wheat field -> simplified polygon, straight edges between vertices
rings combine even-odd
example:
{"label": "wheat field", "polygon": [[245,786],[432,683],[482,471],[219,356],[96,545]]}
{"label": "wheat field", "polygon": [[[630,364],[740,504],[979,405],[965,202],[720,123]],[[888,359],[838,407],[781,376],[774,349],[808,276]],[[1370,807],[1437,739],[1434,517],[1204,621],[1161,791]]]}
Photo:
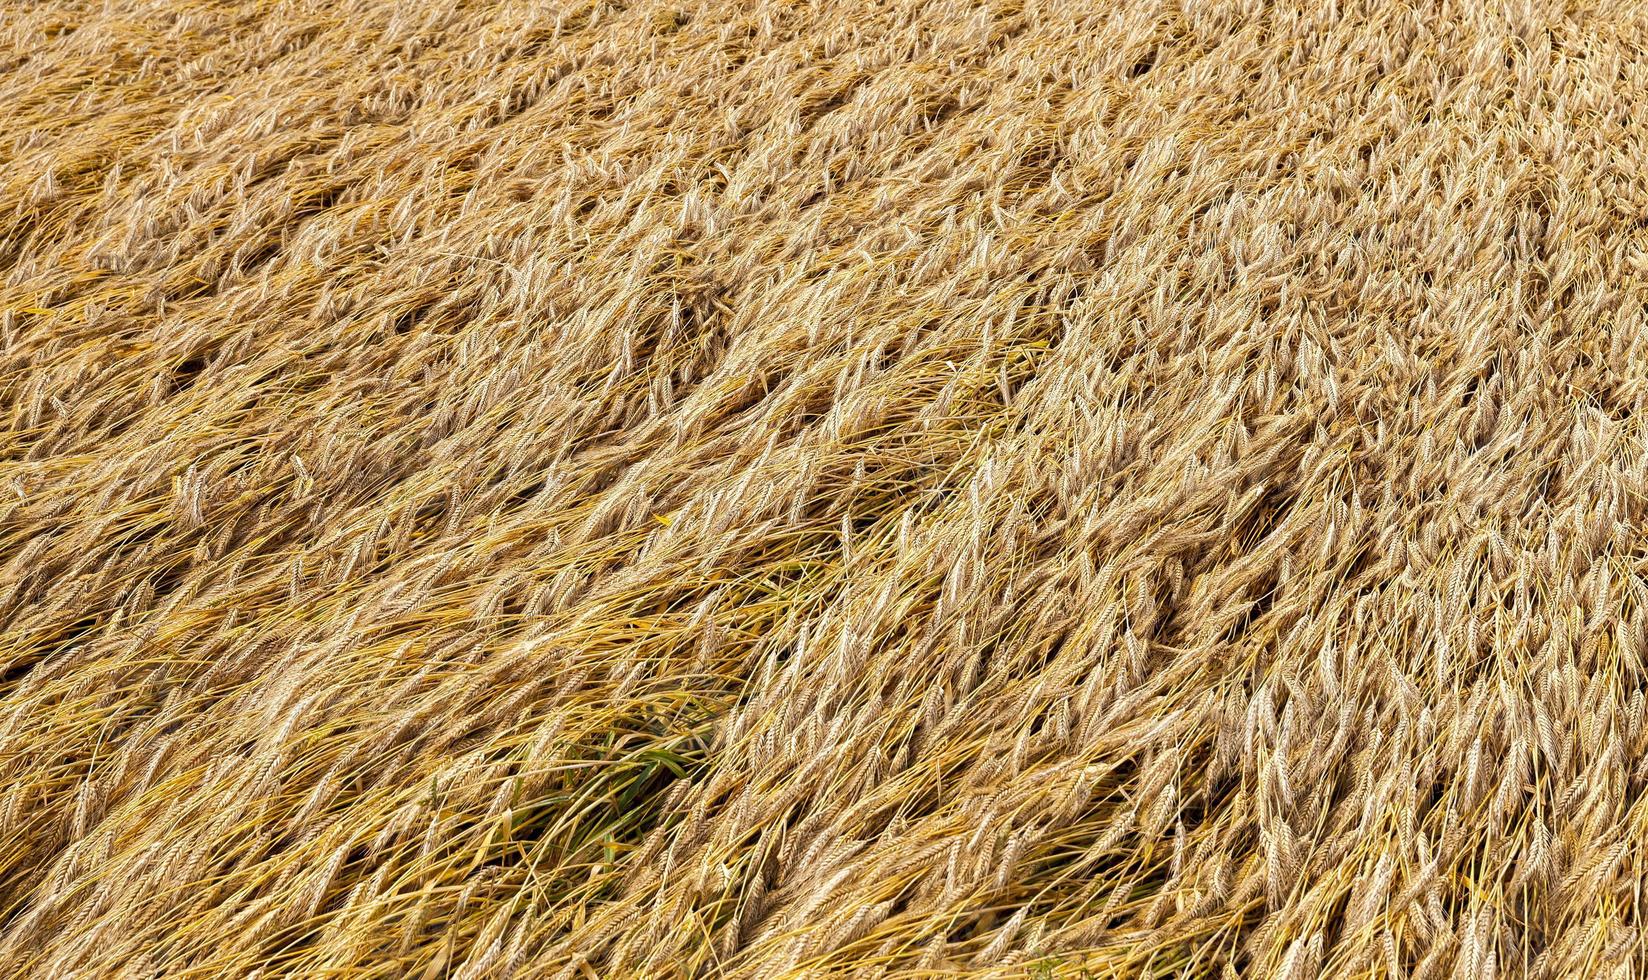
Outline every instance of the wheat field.
{"label": "wheat field", "polygon": [[1278,977],[1644,977],[1648,910],[1648,10],[1622,0],[9,0],[0,7],[0,977],[327,978]]}

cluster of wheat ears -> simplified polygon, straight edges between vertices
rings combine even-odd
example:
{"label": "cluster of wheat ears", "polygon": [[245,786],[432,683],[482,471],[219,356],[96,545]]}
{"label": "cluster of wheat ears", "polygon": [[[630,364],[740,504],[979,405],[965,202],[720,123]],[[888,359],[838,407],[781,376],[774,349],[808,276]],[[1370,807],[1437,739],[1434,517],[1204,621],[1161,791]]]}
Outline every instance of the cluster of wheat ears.
{"label": "cluster of wheat ears", "polygon": [[1648,10],[1628,0],[12,0],[0,9],[0,977],[601,978],[903,976],[1187,977],[1641,977],[1648,968],[1648,663]]}

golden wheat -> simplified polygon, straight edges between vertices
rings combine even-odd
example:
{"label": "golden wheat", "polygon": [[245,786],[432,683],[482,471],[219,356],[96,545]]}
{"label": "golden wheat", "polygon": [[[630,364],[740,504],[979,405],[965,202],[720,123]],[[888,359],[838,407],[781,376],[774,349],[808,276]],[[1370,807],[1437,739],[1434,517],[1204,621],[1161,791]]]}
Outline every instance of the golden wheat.
{"label": "golden wheat", "polygon": [[1333,977],[1647,976],[1648,788],[1648,11],[1633,2],[1454,0],[14,0],[0,9],[0,976],[13,977],[787,978],[808,976]]}

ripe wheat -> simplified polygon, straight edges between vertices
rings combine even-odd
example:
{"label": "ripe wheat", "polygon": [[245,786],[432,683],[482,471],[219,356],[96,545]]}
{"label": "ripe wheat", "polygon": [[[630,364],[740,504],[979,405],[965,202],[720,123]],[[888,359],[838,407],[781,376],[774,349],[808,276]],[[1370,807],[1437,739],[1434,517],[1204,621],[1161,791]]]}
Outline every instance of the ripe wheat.
{"label": "ripe wheat", "polygon": [[15,0],[0,7],[0,822],[0,976],[13,977],[795,978],[816,976],[1643,977],[1648,788],[1648,9],[1629,0]]}

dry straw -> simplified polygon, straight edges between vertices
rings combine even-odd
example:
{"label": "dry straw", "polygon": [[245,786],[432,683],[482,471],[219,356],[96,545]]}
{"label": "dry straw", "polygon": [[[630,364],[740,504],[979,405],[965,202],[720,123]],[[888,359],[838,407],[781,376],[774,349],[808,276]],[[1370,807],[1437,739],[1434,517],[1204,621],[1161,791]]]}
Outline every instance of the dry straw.
{"label": "dry straw", "polygon": [[878,0],[39,0],[0,8],[0,976],[46,978],[610,978],[867,976],[1208,977],[1641,977],[1648,873],[1647,459],[1648,13],[1633,0]]}

